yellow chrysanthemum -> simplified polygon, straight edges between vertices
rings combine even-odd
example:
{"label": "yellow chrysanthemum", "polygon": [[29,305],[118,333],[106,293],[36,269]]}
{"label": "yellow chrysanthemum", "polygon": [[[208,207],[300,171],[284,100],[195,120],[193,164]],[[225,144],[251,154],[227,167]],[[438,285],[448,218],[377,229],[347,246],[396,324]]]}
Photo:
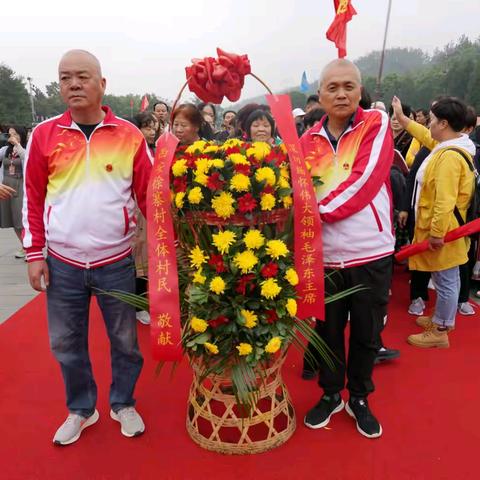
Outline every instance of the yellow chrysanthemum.
{"label": "yellow chrysanthemum", "polygon": [[269,144],[265,142],[255,142],[251,145],[253,146],[247,150],[247,155],[250,156],[252,155],[259,161],[263,160],[270,152],[271,148]]}
{"label": "yellow chrysanthemum", "polygon": [[234,214],[235,210],[233,206],[234,200],[233,196],[228,192],[222,192],[213,198],[211,203],[216,215],[222,218],[228,218]]}
{"label": "yellow chrysanthemum", "polygon": [[282,289],[274,278],[268,278],[268,279],[261,282],[261,295],[266,298],[268,299],[272,299],[276,297],[280,293]]}
{"label": "yellow chrysanthemum", "polygon": [[236,237],[235,233],[229,230],[225,230],[212,235],[213,243],[220,253],[223,254],[228,253],[231,246],[235,241]]}
{"label": "yellow chrysanthemum", "polygon": [[222,147],[224,149],[233,147],[242,146],[243,144],[244,143],[240,140],[236,138],[231,138],[233,139],[227,139],[229,140],[225,141]]}
{"label": "yellow chrysanthemum", "polygon": [[184,158],[180,158],[182,159],[176,161],[172,166],[172,172],[174,177],[180,177],[186,173],[187,173],[188,168],[187,167],[187,162]]}
{"label": "yellow chrysanthemum", "polygon": [[233,153],[227,156],[227,158],[231,160],[235,165],[250,165],[250,163],[245,155],[244,155],[240,153]]}
{"label": "yellow chrysanthemum", "polygon": [[191,266],[195,267],[200,270],[202,264],[207,262],[208,258],[209,257],[206,257],[203,251],[199,246],[195,246],[191,251],[189,257]]}
{"label": "yellow chrysanthemum", "polygon": [[285,276],[286,279],[292,286],[296,286],[299,282],[299,278],[297,273],[295,269],[294,268],[290,268],[286,271]]}
{"label": "yellow chrysanthemum", "polygon": [[207,186],[208,181],[208,177],[205,173],[201,172],[195,172],[195,174],[194,181],[199,184],[203,186]]}
{"label": "yellow chrysanthemum", "polygon": [[212,153],[216,153],[219,149],[220,148],[216,145],[209,145],[203,149],[203,153],[205,154]]}
{"label": "yellow chrysanthemum", "polygon": [[204,149],[207,144],[207,142],[203,140],[199,140],[195,142],[186,149],[185,152],[191,154],[195,153],[197,151],[203,152]]}
{"label": "yellow chrysanthemum", "polygon": [[283,167],[281,168],[280,169],[280,176],[288,180],[290,177],[290,173],[287,167]]}
{"label": "yellow chrysanthemum", "polygon": [[272,257],[273,259],[277,259],[280,257],[285,257],[289,252],[289,251],[285,243],[281,240],[271,240],[267,242],[266,247],[266,253]]}
{"label": "yellow chrysanthemum", "polygon": [[243,240],[247,248],[252,250],[257,249],[263,246],[265,242],[265,238],[261,232],[260,230],[252,229],[251,229],[244,235],[244,239]]}
{"label": "yellow chrysanthemum", "polygon": [[207,173],[209,168],[209,164],[210,160],[207,158],[198,158],[195,163],[195,168],[196,166],[195,172],[198,173]]}
{"label": "yellow chrysanthemum", "polygon": [[240,343],[236,348],[238,351],[240,356],[244,356],[249,355],[252,351],[253,349],[251,345],[247,343]]}
{"label": "yellow chrysanthemum", "polygon": [[183,208],[184,204],[184,202],[185,192],[177,192],[179,193],[175,194],[175,206],[180,209],[181,208]]}
{"label": "yellow chrysanthemum", "polygon": [[187,172],[187,160],[185,159],[180,159],[175,162],[172,166],[172,172],[173,176],[178,177],[182,176],[183,175]]}
{"label": "yellow chrysanthemum", "polygon": [[282,342],[281,338],[277,336],[278,337],[273,337],[267,344],[265,347],[265,352],[270,353],[274,353],[278,351],[280,349]]}
{"label": "yellow chrysanthemum", "polygon": [[205,283],[206,279],[206,278],[203,274],[201,267],[197,272],[194,273],[193,280],[194,283],[203,284]]}
{"label": "yellow chrysanthemum", "polygon": [[269,211],[273,209],[275,206],[276,201],[274,196],[272,194],[269,193],[261,195],[261,200],[260,202],[261,210],[265,211]]}
{"label": "yellow chrysanthemum", "polygon": [[284,143],[281,143],[279,146],[282,152],[286,155],[288,153],[287,150],[287,149]]}
{"label": "yellow chrysanthemum", "polygon": [[241,309],[241,314],[245,320],[245,327],[250,329],[255,327],[258,323],[258,319],[257,315],[253,312],[245,309]]}
{"label": "yellow chrysanthemum", "polygon": [[219,295],[224,293],[224,292],[226,285],[224,281],[220,276],[215,276],[210,283],[210,291],[211,291]]}
{"label": "yellow chrysanthemum", "polygon": [[287,179],[283,178],[285,177],[280,177],[278,183],[279,187],[282,188],[291,188],[291,186]]}
{"label": "yellow chrysanthemum", "polygon": [[218,168],[224,168],[225,163],[224,160],[223,160],[219,158],[214,158],[216,159],[210,160],[208,162],[208,166],[209,168],[213,167]]}
{"label": "yellow chrysanthemum", "polygon": [[236,174],[231,178],[230,185],[231,190],[233,190],[237,192],[245,192],[249,190],[250,188],[250,181],[249,177],[243,174]]}
{"label": "yellow chrysanthemum", "polygon": [[209,353],[215,355],[219,353],[219,350],[217,346],[209,342],[205,342],[204,345],[205,349],[207,349]]}
{"label": "yellow chrysanthemum", "polygon": [[200,187],[194,187],[189,191],[188,196],[188,201],[192,204],[199,204],[202,199],[203,199],[203,195],[202,191]]}
{"label": "yellow chrysanthemum", "polygon": [[282,200],[284,208],[290,208],[293,204],[293,200],[291,196],[286,196],[285,198],[284,196]]}
{"label": "yellow chrysanthemum", "polygon": [[240,269],[243,274],[249,273],[258,262],[257,256],[250,250],[245,251],[240,253],[235,254],[233,261],[234,265]]}
{"label": "yellow chrysanthemum", "polygon": [[204,320],[194,316],[191,320],[190,325],[191,323],[191,327],[194,332],[201,333],[205,332],[208,327],[208,323]]}
{"label": "yellow chrysanthemum", "polygon": [[290,298],[287,300],[286,307],[287,311],[291,317],[294,317],[296,315],[297,311],[297,303],[295,299]]}
{"label": "yellow chrysanthemum", "polygon": [[255,177],[258,182],[265,181],[267,185],[274,186],[276,182],[276,180],[275,172],[272,168],[268,167],[260,167],[255,173]]}

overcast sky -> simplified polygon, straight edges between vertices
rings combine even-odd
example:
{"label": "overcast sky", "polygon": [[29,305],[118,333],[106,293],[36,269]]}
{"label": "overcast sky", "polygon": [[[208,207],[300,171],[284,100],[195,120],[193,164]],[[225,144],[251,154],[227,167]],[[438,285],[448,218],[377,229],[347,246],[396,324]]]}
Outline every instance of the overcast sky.
{"label": "overcast sky", "polygon": [[[70,48],[88,49],[100,59],[107,82],[107,92],[118,94],[153,92],[167,98],[173,98],[185,80],[184,68],[193,57],[215,56],[215,47],[219,46],[225,50],[249,55],[253,71],[275,89],[298,84],[304,69],[310,81],[317,78],[323,65],[337,55],[334,45],[325,39],[325,33],[334,16],[333,0],[150,0],[128,1],[84,0],[77,2],[50,0],[39,1],[25,0],[18,3],[2,4],[0,35],[0,60],[21,75],[33,77],[34,83],[42,88],[49,82],[57,79],[57,67],[60,56]],[[387,46],[416,47],[431,51],[465,34],[473,39],[478,36],[479,0],[394,0]],[[348,58],[354,59],[375,49],[381,48],[388,0],[352,0],[358,14],[348,25]],[[244,92],[245,97],[260,93],[264,90],[248,78]]]}

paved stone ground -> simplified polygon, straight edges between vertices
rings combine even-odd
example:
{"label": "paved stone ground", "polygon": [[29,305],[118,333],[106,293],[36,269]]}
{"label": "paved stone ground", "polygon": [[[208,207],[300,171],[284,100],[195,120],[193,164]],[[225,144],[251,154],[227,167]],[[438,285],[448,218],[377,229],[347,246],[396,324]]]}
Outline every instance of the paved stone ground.
{"label": "paved stone ground", "polygon": [[14,254],[19,250],[19,243],[13,229],[0,229],[0,324],[7,320],[10,316],[36,296],[37,294],[30,286],[28,281],[26,264],[23,259],[18,259],[14,258]]}

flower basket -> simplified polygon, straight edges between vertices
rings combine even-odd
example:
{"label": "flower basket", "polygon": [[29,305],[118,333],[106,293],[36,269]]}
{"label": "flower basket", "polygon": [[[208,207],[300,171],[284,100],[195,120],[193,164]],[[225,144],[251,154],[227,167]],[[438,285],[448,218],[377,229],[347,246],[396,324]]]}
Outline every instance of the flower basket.
{"label": "flower basket", "polygon": [[[321,226],[311,179],[303,159],[299,155],[298,141],[287,103],[280,108],[281,99],[275,97],[277,117],[287,119],[291,133],[284,132],[285,146],[231,139],[221,144],[200,140],[188,146],[177,147],[178,140],[167,132],[158,141],[153,175],[149,183],[147,208],[150,274],[149,298],[152,321],[151,337],[153,356],[161,361],[178,360],[183,352],[189,357],[194,376],[190,392],[187,416],[187,430],[194,441],[205,448],[224,453],[256,453],[270,449],[286,441],[295,429],[295,414],[280,372],[288,348],[292,344],[303,352],[307,339],[329,361],[325,346],[306,320],[323,310],[323,276],[321,252]],[[238,99],[245,74],[251,74],[248,58],[218,51],[219,59],[194,60],[194,67],[187,69],[187,81],[177,99],[187,85],[203,100],[220,103],[224,95],[232,101]],[[301,312],[297,318],[297,301],[302,298]],[[315,358],[307,349],[306,353],[315,364]]]}
{"label": "flower basket", "polygon": [[198,362],[192,363],[194,377],[189,394],[186,424],[187,430],[192,439],[203,448],[225,454],[251,454],[260,453],[278,447],[289,439],[295,431],[296,425],[295,412],[285,385],[281,376],[281,368],[286,356],[282,354],[269,366],[264,368],[261,375],[257,375],[258,389],[258,397],[251,415],[246,415],[239,406],[233,393],[231,378],[228,371],[221,375],[212,375],[202,379],[202,365]]}

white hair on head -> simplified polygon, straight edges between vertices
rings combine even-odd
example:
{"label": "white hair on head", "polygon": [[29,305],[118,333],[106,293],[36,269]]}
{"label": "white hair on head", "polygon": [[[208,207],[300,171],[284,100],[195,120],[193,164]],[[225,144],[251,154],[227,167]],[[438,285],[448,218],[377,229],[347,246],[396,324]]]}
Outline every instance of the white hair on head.
{"label": "white hair on head", "polygon": [[96,69],[101,78],[102,76],[102,72],[100,63],[97,57],[90,52],[82,49],[73,49],[68,51],[62,56],[62,57],[59,63],[59,66],[62,62],[62,61],[70,56],[77,55],[81,55],[89,58]]}
{"label": "white hair on head", "polygon": [[349,67],[353,69],[357,78],[359,84],[362,85],[362,79],[360,70],[354,63],[349,60],[343,58],[341,59],[336,59],[328,63],[323,69],[320,75],[319,84],[319,88],[320,88],[325,78],[327,73],[334,67]]}

